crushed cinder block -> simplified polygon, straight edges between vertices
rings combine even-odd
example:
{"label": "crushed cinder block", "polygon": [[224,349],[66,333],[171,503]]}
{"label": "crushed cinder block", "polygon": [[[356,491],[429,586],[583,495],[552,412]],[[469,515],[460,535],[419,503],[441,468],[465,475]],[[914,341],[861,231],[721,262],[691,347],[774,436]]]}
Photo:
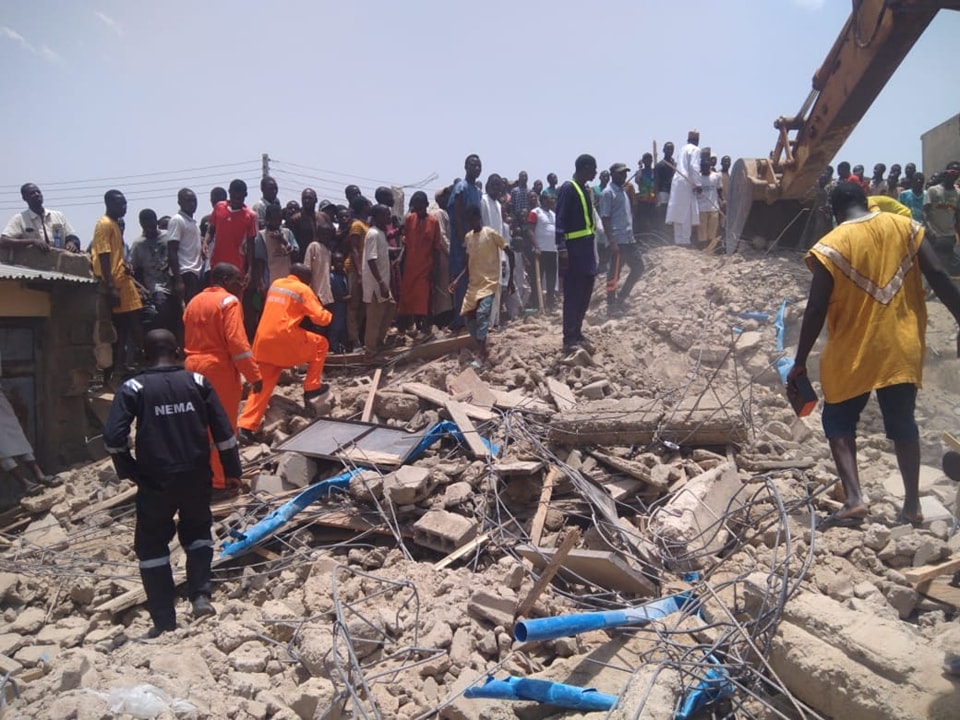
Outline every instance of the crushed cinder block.
{"label": "crushed cinder block", "polygon": [[384,420],[394,419],[406,422],[412,419],[420,409],[420,399],[410,394],[394,391],[378,390],[374,399],[374,412],[376,416]]}
{"label": "crushed cinder block", "polygon": [[68,545],[69,539],[63,528],[52,514],[48,514],[28,524],[21,537],[25,547],[40,547],[50,549],[62,549]]}
{"label": "crushed cinder block", "polygon": [[650,532],[670,559],[668,564],[673,570],[688,571],[700,569],[701,565],[710,562],[709,556],[723,548],[731,531],[731,523],[735,522],[740,504],[736,496],[744,489],[734,464],[726,462],[690,480],[650,517]]}
{"label": "crushed cinder block", "polygon": [[382,499],[384,478],[379,472],[372,470],[365,470],[350,478],[349,491],[352,498],[360,502],[368,503]]}
{"label": "crushed cinder block", "polygon": [[431,510],[424,514],[413,526],[414,541],[423,546],[444,553],[449,553],[473,539],[476,535],[477,525],[475,521],[460,515],[442,510]]}
{"label": "crushed cinder block", "polygon": [[397,506],[414,504],[428,498],[433,489],[434,483],[429,468],[413,466],[404,466],[384,477],[383,486],[384,497]]}
{"label": "crushed cinder block", "polygon": [[304,488],[312,483],[317,473],[317,465],[315,460],[296,452],[282,453],[277,469],[277,473],[290,487]]}
{"label": "crushed cinder block", "polygon": [[518,603],[518,597],[514,592],[506,588],[498,588],[496,591],[484,588],[474,592],[468,603],[468,613],[477,618],[488,621],[492,626],[512,627],[514,616]]}
{"label": "crushed cinder block", "polygon": [[291,488],[291,486],[287,485],[280,476],[266,473],[259,473],[251,482],[250,488],[252,492],[259,492],[276,495],[281,493]]}

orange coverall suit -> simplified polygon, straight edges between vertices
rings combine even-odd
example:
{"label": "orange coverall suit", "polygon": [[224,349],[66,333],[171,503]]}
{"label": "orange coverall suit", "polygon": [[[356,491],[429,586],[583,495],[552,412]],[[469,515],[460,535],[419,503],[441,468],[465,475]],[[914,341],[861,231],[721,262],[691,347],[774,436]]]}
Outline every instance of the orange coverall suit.
{"label": "orange coverall suit", "polygon": [[249,396],[239,421],[239,427],[256,432],[266,412],[270,397],[284,369],[306,363],[308,367],[303,387],[305,393],[321,388],[321,377],[329,346],[327,338],[299,327],[305,317],[321,326],[330,325],[333,315],[323,307],[313,290],[293,275],[273,281],[267,293],[253,346],[254,359],[259,363],[263,378],[262,391]]}
{"label": "orange coverall suit", "polygon": [[[215,286],[206,288],[189,301],[183,316],[185,331],[185,367],[188,371],[197,372],[207,378],[215,390],[235,433],[242,394],[241,374],[250,383],[261,380],[261,372],[255,360],[244,329],[242,306],[238,299],[224,288]],[[218,451],[211,451],[211,467],[213,471],[213,487],[221,489],[225,487],[225,478]]]}

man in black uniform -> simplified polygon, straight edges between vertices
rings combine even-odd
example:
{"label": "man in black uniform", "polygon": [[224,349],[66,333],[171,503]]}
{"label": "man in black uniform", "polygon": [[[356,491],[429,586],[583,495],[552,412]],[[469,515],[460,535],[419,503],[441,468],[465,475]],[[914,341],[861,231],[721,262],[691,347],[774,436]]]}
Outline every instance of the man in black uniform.
{"label": "man in black uniform", "polygon": [[[104,433],[104,447],[111,455],[119,478],[132,478],[138,487],[136,502],[137,520],[134,543],[153,627],[146,636],[150,638],[176,628],[175,589],[169,558],[169,543],[176,532],[186,555],[187,586],[195,617],[216,613],[210,602],[210,581],[213,552],[210,503],[213,479],[210,466],[210,433],[219,452],[227,480],[240,478],[241,468],[236,439],[232,427],[211,384],[201,374],[187,372],[179,365],[176,338],[167,330],[153,330],[145,337],[146,368],[143,373],[125,382],[117,391]],[[130,426],[136,417],[136,459],[131,455],[128,445]],[[179,521],[175,526],[174,515],[179,512]]]}

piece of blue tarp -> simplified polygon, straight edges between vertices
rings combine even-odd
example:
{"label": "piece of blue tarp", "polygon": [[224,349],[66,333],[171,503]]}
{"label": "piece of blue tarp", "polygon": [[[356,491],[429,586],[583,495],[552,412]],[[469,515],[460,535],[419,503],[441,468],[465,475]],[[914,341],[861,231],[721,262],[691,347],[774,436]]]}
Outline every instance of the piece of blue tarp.
{"label": "piece of blue tarp", "polygon": [[675,715],[675,720],[688,720],[701,710],[717,700],[730,695],[734,692],[734,688],[727,672],[713,656],[709,655],[706,660],[713,665],[705,674],[697,686],[686,694],[680,709]]}
{"label": "piece of blue tarp", "polygon": [[529,700],[564,708],[585,711],[599,711],[608,710],[616,704],[617,697],[599,692],[591,688],[582,688],[551,681],[509,676],[503,679],[497,679],[489,675],[483,685],[468,688],[463,695],[467,698],[502,699],[523,701]]}

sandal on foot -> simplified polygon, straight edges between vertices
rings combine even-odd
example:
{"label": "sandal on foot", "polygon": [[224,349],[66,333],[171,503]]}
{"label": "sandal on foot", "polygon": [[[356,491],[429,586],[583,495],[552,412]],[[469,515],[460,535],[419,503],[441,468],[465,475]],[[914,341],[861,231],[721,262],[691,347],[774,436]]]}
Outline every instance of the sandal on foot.
{"label": "sandal on foot", "polygon": [[862,526],[866,518],[866,515],[856,516],[841,516],[840,513],[844,511],[842,509],[832,512],[817,523],[817,530],[825,530],[834,527],[850,528]]}

